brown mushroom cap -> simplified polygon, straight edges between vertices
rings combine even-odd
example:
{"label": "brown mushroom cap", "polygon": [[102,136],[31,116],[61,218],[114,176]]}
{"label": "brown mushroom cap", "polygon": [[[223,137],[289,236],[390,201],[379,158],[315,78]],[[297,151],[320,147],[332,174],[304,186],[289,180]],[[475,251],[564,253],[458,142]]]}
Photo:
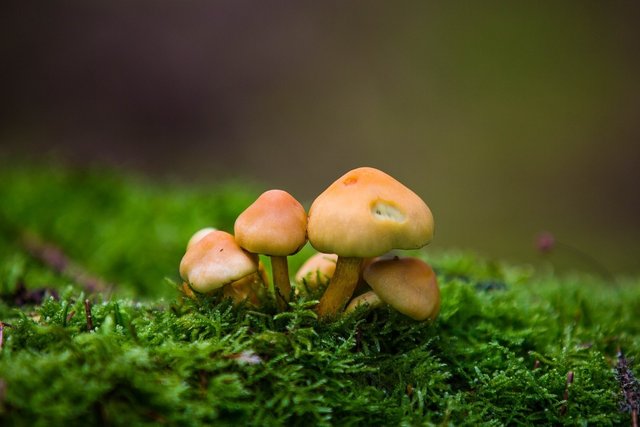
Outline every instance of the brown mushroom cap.
{"label": "brown mushroom cap", "polygon": [[361,167],[348,172],[332,184],[321,194],[317,197],[310,208],[307,231],[311,245],[320,252],[335,253],[340,256],[361,258],[378,256],[393,249],[414,249],[422,247],[431,241],[433,234],[433,217],[431,211],[422,199],[404,185],[385,173],[371,167]]}
{"label": "brown mushroom cap", "polygon": [[398,311],[416,320],[434,319],[438,314],[440,306],[440,293],[435,274],[432,268],[424,262],[415,258],[395,258],[388,260],[382,260],[371,263],[363,272],[364,278],[381,300],[390,305]]}
{"label": "brown mushroom cap", "polygon": [[240,248],[231,234],[216,230],[209,233],[189,247],[180,264],[180,275],[190,286],[194,290],[201,293],[207,293],[256,272],[258,268],[258,259],[256,255],[247,252]]}
{"label": "brown mushroom cap", "polygon": [[280,190],[270,190],[264,193],[237,218],[234,227],[235,238],[240,246],[251,252],[274,256],[287,256],[298,252],[306,242],[307,215],[301,204],[287,192]]}
{"label": "brown mushroom cap", "polygon": [[309,288],[314,289],[318,287],[319,285],[328,283],[335,271],[336,267],[337,255],[333,254],[317,253],[305,261],[305,262],[296,273],[295,278],[296,282],[300,284],[305,283]]}

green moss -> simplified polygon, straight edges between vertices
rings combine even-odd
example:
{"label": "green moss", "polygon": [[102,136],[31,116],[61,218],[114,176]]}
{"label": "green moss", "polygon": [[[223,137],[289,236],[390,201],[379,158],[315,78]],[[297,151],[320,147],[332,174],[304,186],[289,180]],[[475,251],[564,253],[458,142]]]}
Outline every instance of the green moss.
{"label": "green moss", "polygon": [[[615,371],[617,348],[623,348],[630,360],[640,355],[640,280],[622,278],[615,286],[587,276],[558,277],[458,253],[420,254],[435,266],[443,293],[439,319],[432,324],[415,322],[387,309],[367,313],[360,309],[354,316],[331,323],[319,323],[311,308],[315,302],[295,299],[290,312],[273,315],[205,300],[184,300],[176,291],[178,263],[190,234],[199,228],[210,225],[230,231],[236,215],[249,205],[257,192],[234,186],[189,189],[178,186],[154,186],[112,174],[58,170],[11,170],[0,173],[0,216],[4,238],[0,242],[0,320],[6,323],[0,358],[0,419],[3,425],[310,425],[496,425],[629,424],[630,414],[620,411],[621,393]],[[27,255],[18,240],[24,230],[36,232],[61,246],[68,255],[91,271],[117,284],[112,295],[87,295],[73,279],[56,274]],[[59,299],[47,297],[39,304],[15,305],[14,293],[22,282],[30,290],[44,287],[59,294]],[[90,299],[94,329],[88,332],[84,301]],[[574,372],[574,381],[567,386],[567,372]],[[298,266],[304,254],[292,261]]]}

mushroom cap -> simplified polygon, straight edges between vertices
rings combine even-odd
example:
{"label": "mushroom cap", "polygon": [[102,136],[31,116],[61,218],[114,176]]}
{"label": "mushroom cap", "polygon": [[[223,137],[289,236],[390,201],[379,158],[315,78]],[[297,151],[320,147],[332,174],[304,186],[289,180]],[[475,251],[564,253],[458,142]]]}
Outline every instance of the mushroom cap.
{"label": "mushroom cap", "polygon": [[348,257],[374,257],[395,249],[414,249],[422,247],[432,240],[434,226],[432,213],[423,200],[411,190],[384,172],[370,167],[361,167],[348,172],[337,180],[315,199],[309,211],[307,232],[311,245],[320,252],[333,253]]}
{"label": "mushroom cap", "polygon": [[234,227],[235,238],[240,246],[251,252],[274,256],[286,256],[298,252],[306,242],[307,215],[301,204],[287,192],[280,190],[269,190],[258,197],[258,199],[243,212],[239,216],[236,220]]}
{"label": "mushroom cap", "polygon": [[374,291],[370,290],[352,299],[344,310],[344,314],[346,315],[353,312],[358,309],[362,305],[366,305],[371,308],[375,308],[380,306],[384,303],[380,298]]}
{"label": "mushroom cap", "polygon": [[187,244],[187,250],[193,245],[200,240],[209,233],[216,230],[215,228],[211,227],[207,227],[199,230],[194,233],[191,237]]}
{"label": "mushroom cap", "polygon": [[337,255],[333,254],[317,253],[308,259],[307,259],[297,272],[295,276],[296,282],[302,284],[303,282],[312,289],[316,289],[319,285],[328,283],[336,270]]}
{"label": "mushroom cap", "polygon": [[385,302],[398,311],[416,320],[434,319],[438,314],[440,306],[440,293],[435,273],[429,265],[416,258],[395,258],[388,260],[380,260],[372,263],[365,269],[363,274],[364,278],[378,296]]}
{"label": "mushroom cap", "polygon": [[180,265],[180,274],[183,279],[188,282],[192,289],[201,293],[207,293],[255,272],[258,270],[258,257],[243,250],[236,242],[231,234],[216,230],[209,233],[189,247],[182,259]]}

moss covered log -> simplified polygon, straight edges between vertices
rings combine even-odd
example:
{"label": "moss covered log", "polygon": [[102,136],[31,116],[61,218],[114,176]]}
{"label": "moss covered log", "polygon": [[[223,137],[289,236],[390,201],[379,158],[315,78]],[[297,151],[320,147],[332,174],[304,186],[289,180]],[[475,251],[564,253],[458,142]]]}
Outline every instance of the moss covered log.
{"label": "moss covered log", "polygon": [[[316,302],[294,297],[290,311],[274,315],[205,298],[189,299],[181,296],[177,267],[190,234],[206,225],[230,231],[236,216],[251,203],[257,192],[237,184],[212,188],[187,188],[177,185],[151,184],[105,172],[5,168],[0,174],[0,316],[2,335],[0,354],[0,425],[415,425],[560,425],[565,424],[630,425],[638,368],[632,363],[640,354],[640,279],[618,278],[616,284],[583,275],[561,276],[537,272],[526,266],[511,266],[459,253],[421,253],[435,268],[443,295],[440,315],[434,323],[416,322],[390,310],[359,311],[333,323],[320,323],[313,309]],[[57,269],[30,254],[23,242],[25,232],[56,245],[70,261],[114,287],[107,292],[88,289],[61,265]],[[306,249],[291,261],[293,272],[311,252]],[[625,351],[623,371],[618,351]]]}

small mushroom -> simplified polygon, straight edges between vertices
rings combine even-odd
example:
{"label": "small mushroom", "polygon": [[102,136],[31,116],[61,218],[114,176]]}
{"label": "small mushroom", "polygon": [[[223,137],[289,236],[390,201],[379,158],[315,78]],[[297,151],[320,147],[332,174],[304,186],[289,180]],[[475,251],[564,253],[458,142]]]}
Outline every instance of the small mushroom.
{"label": "small mushroom", "polygon": [[237,218],[234,227],[235,238],[240,246],[252,253],[268,255],[271,259],[273,280],[279,307],[282,311],[288,302],[291,291],[291,286],[289,277],[287,256],[297,253],[306,243],[307,214],[301,204],[287,192],[280,190],[270,190],[264,193]]}
{"label": "small mushroom", "polygon": [[[316,253],[308,259],[299,269],[295,276],[296,284],[297,282],[296,295],[300,290],[304,294],[310,295],[314,297],[322,294],[325,290],[336,269],[337,255],[335,254]],[[357,286],[354,291],[354,295],[358,295],[365,292],[370,289],[362,277],[362,271],[366,266],[377,258],[365,258],[362,262]]]}
{"label": "small mushroom", "polygon": [[349,303],[345,309],[344,313],[345,315],[349,314],[353,312],[361,306],[364,305],[372,309],[380,307],[384,304],[380,298],[375,292],[371,290],[364,293],[352,299]]}
{"label": "small mushroom", "polygon": [[199,230],[195,232],[189,240],[187,244],[187,250],[193,245],[204,237],[211,232],[216,230],[215,228],[211,227],[207,227]]}
{"label": "small mushroom", "polygon": [[348,172],[337,180],[315,199],[309,211],[307,232],[310,243],[317,251],[338,254],[336,270],[326,291],[316,309],[320,317],[334,316],[343,308],[352,295],[358,282],[358,277],[363,258],[379,256],[393,249],[417,249],[430,242],[433,235],[433,215],[422,199],[404,185],[382,171],[368,167],[362,167]]}
{"label": "small mushroom", "polygon": [[180,275],[188,284],[191,289],[200,293],[209,293],[258,271],[258,257],[240,248],[232,235],[222,231],[212,231],[189,247],[182,259],[180,265]]}
{"label": "small mushroom", "polygon": [[304,262],[295,275],[295,280],[298,285],[298,289],[303,289],[303,293],[312,294],[317,290],[326,286],[333,275],[336,267],[337,255],[333,254],[317,253]]}
{"label": "small mushroom", "polygon": [[[397,258],[382,260],[371,263],[363,272],[364,279],[371,287],[380,300],[388,304],[398,311],[416,320],[435,319],[440,310],[440,293],[435,273],[428,264],[417,258]],[[352,302],[356,307],[360,302]]]}

